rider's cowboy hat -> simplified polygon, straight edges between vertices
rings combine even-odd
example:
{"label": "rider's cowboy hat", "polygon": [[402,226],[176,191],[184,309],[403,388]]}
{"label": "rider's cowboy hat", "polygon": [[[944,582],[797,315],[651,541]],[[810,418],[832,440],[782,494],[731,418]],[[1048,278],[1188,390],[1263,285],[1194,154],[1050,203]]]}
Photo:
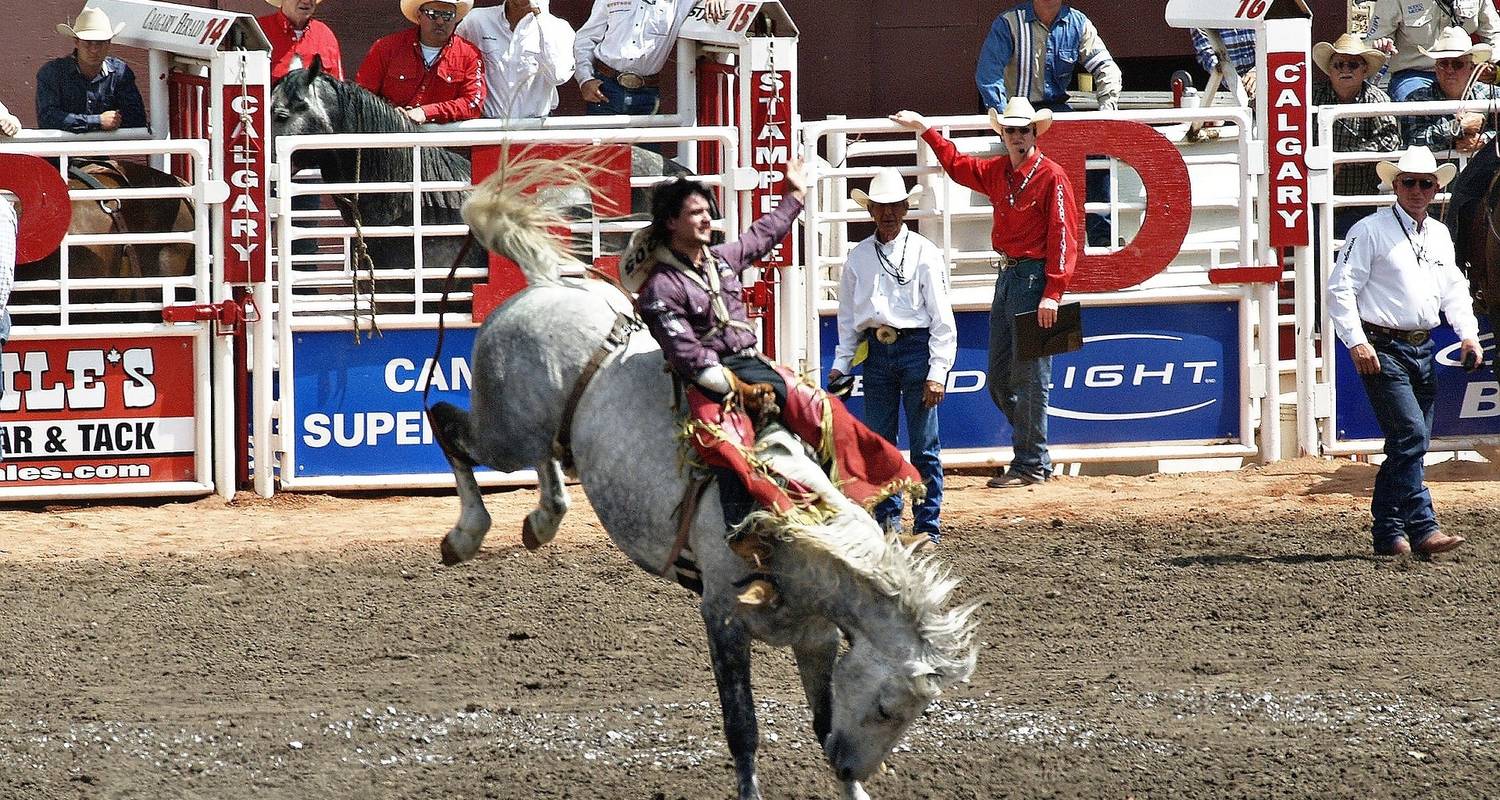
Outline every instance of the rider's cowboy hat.
{"label": "rider's cowboy hat", "polygon": [[62,23],[56,26],[57,32],[68,37],[86,41],[109,41],[126,28],[124,22],[112,28],[106,13],[100,8],[85,7],[78,15],[72,26]]}
{"label": "rider's cowboy hat", "polygon": [[1457,167],[1451,163],[1438,166],[1432,153],[1426,146],[1413,146],[1405,150],[1397,162],[1381,161],[1375,165],[1383,187],[1390,187],[1396,177],[1403,174],[1418,175],[1433,175],[1440,189],[1445,186],[1456,176]]}
{"label": "rider's cowboy hat", "polygon": [[905,201],[909,204],[914,197],[922,192],[922,188],[919,184],[908,191],[898,169],[890,166],[879,170],[872,180],[868,193],[857,188],[851,191],[851,198],[862,207],[868,209],[871,203],[884,204],[901,202]]}
{"label": "rider's cowboy hat", "polygon": [[411,22],[415,24],[419,22],[419,9],[430,2],[435,2],[456,7],[456,12],[455,22],[463,19],[473,6],[473,0],[401,0],[400,7],[403,15]]}
{"label": "rider's cowboy hat", "polygon": [[991,108],[989,112],[990,124],[998,133],[1003,133],[1002,127],[1020,127],[1035,125],[1036,136],[1040,137],[1052,124],[1052,112],[1047,109],[1036,111],[1026,97],[1012,97],[1001,114]]}
{"label": "rider's cowboy hat", "polygon": [[1443,30],[1431,48],[1417,47],[1423,55],[1435,60],[1449,58],[1471,57],[1474,63],[1484,63],[1490,59],[1492,51],[1490,45],[1482,43],[1473,44],[1469,34],[1459,27],[1450,27]]}
{"label": "rider's cowboy hat", "polygon": [[1387,57],[1382,51],[1366,46],[1361,38],[1351,33],[1344,33],[1332,43],[1320,42],[1314,45],[1312,52],[1312,58],[1316,65],[1326,74],[1330,74],[1330,63],[1334,54],[1359,56],[1365,61],[1369,74],[1373,76],[1386,63]]}

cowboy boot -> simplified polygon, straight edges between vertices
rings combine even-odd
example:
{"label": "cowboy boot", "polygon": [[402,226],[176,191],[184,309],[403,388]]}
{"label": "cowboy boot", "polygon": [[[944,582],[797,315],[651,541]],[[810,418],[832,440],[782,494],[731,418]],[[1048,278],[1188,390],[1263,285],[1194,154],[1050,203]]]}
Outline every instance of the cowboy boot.
{"label": "cowboy boot", "polygon": [[736,598],[739,604],[754,608],[774,609],[780,604],[781,596],[766,566],[772,548],[755,535],[747,533],[736,537],[729,542],[730,550],[743,559],[753,570],[748,577],[734,584],[741,590]]}

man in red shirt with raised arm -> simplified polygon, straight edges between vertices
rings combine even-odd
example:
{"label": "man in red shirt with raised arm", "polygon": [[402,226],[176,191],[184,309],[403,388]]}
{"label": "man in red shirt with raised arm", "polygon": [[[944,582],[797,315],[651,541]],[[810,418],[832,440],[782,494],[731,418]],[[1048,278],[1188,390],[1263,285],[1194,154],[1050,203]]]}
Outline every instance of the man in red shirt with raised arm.
{"label": "man in red shirt with raised arm", "polygon": [[990,395],[1013,428],[1013,457],[1009,467],[987,482],[993,488],[1040,484],[1050,478],[1052,466],[1046,443],[1051,358],[1017,359],[1013,325],[1016,314],[1035,310],[1044,329],[1055,324],[1059,302],[1071,278],[1080,250],[1080,209],[1063,168],[1040,152],[1035,142],[1052,123],[1050,110],[1036,111],[1025,97],[1012,97],[1002,113],[990,110],[990,121],[1006,146],[1008,157],[980,158],[965,154],[914,111],[900,111],[890,119],[920,132],[949,176],[958,184],[987,195],[993,206],[992,245],[999,255],[1000,269],[990,315],[988,377]]}
{"label": "man in red shirt with raised arm", "polygon": [[479,117],[485,97],[481,54],[473,44],[455,34],[457,23],[472,8],[473,0],[446,2],[439,0],[401,0],[400,5],[404,16],[415,24],[412,28],[383,38],[374,43],[356,75],[356,82],[401,109],[414,124],[454,122]]}

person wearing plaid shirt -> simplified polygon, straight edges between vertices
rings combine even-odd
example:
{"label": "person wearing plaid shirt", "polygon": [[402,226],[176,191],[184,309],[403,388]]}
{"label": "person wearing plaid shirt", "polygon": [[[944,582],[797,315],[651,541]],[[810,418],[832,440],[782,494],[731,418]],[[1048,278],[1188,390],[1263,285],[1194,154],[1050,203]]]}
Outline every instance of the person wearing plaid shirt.
{"label": "person wearing plaid shirt", "polygon": [[[1312,104],[1317,106],[1391,102],[1389,96],[1369,80],[1385,63],[1386,57],[1382,52],[1365,46],[1359,37],[1346,33],[1332,43],[1320,42],[1313,49],[1313,60],[1328,80],[1313,83]],[[1374,117],[1347,117],[1336,119],[1333,128],[1333,149],[1337,152],[1395,152],[1401,148],[1400,128],[1394,116],[1383,115]],[[1378,192],[1379,179],[1371,162],[1335,166],[1334,189],[1336,195],[1366,195]],[[1341,239],[1353,224],[1375,210],[1368,207],[1344,207],[1335,212],[1334,235]]]}
{"label": "person wearing plaid shirt", "polygon": [[[1213,29],[1223,43],[1230,61],[1238,75],[1247,98],[1253,97],[1255,87],[1256,45],[1255,31],[1251,29]],[[1212,74],[1220,67],[1217,53],[1204,29],[1192,28],[1191,34],[1196,60],[1206,72]]]}

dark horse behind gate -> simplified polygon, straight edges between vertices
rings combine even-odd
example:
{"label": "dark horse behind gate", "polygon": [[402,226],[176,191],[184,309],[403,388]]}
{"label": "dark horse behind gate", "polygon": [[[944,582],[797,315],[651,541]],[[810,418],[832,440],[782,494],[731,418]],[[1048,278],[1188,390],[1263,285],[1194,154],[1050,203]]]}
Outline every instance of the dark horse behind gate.
{"label": "dark horse behind gate", "polygon": [[[1500,153],[1493,142],[1476,153],[1464,170],[1451,185],[1450,227],[1456,234],[1459,267],[1466,272],[1475,301],[1475,312],[1487,315],[1493,336],[1500,325]],[[1489,361],[1496,378],[1500,381],[1500,343],[1492,339]]]}
{"label": "dark horse behind gate", "polygon": [[[324,70],[317,57],[308,68],[289,72],[274,90],[270,109],[275,135],[309,135],[347,133],[405,133],[419,130],[396,107],[355,83],[336,80]],[[351,148],[299,151],[297,169],[317,167],[326,183],[411,182],[413,159],[406,145],[386,148]],[[365,193],[337,202],[345,224],[365,227],[411,225],[414,220],[411,192]],[[470,161],[463,155],[437,146],[421,149],[422,180],[471,183]],[[461,225],[460,208],[468,191],[435,191],[422,193],[422,221],[424,225]],[[365,242],[375,267],[395,267],[411,265],[415,249],[411,237],[370,237]],[[690,175],[689,170],[644,148],[632,146],[631,169],[635,176]],[[423,236],[422,264],[446,269],[456,260],[463,238]],[[586,194],[581,192],[569,217],[586,220],[595,214]],[[487,261],[481,248],[472,248],[461,266],[481,268]],[[632,212],[644,211],[649,203],[645,190],[632,190]],[[622,236],[614,249],[624,246]],[[583,244],[575,236],[575,247]],[[600,213],[615,213],[601,208]]]}

